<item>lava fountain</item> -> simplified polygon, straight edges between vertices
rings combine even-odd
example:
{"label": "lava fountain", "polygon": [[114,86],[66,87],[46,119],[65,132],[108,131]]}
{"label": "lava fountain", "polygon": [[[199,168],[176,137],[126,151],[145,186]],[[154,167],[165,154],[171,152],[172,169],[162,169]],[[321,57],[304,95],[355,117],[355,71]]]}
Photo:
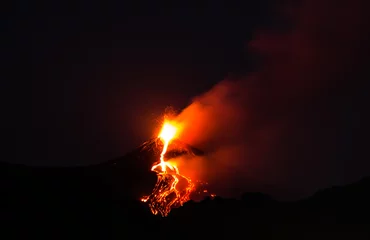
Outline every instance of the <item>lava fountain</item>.
{"label": "lava fountain", "polygon": [[175,122],[165,121],[158,137],[164,145],[160,157],[160,161],[155,163],[152,167],[151,170],[157,173],[157,182],[151,194],[142,198],[141,201],[148,202],[151,212],[156,216],[159,212],[164,217],[168,215],[172,208],[181,206],[186,202],[190,200],[190,194],[195,191],[195,185],[191,179],[181,174],[177,166],[173,163],[166,161],[165,156],[169,145],[177,136],[179,128]]}

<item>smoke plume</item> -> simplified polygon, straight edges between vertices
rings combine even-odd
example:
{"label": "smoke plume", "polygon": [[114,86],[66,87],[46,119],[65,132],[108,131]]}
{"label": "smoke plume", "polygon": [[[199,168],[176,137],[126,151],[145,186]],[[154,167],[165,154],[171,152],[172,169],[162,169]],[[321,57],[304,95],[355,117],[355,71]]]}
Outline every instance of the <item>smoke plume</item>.
{"label": "smoke plume", "polygon": [[180,113],[177,120],[184,125],[180,139],[205,151],[206,157],[189,160],[185,170],[187,174],[208,181],[216,193],[226,196],[237,196],[243,191],[260,191],[268,193],[278,198],[296,198],[311,194],[318,189],[357,180],[360,177],[370,173],[368,163],[362,160],[368,156],[365,150],[365,133],[367,129],[363,123],[364,101],[361,97],[361,76],[366,70],[367,39],[369,35],[365,1],[335,1],[308,0],[298,3],[278,7],[276,22],[283,23],[267,27],[255,33],[255,39],[248,43],[248,55],[255,54],[261,57],[262,62],[256,71],[247,76],[224,80],[202,95],[195,98],[191,104]]}

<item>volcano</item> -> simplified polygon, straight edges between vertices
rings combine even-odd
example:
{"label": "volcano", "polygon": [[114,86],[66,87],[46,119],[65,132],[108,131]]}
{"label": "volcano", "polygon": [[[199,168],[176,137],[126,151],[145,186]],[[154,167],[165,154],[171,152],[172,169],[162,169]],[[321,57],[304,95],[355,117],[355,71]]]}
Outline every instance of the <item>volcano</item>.
{"label": "volcano", "polygon": [[[141,145],[129,153],[123,156],[97,165],[101,166],[106,165],[136,165],[134,166],[143,165],[147,165],[147,164],[151,165],[158,160],[161,152],[161,148],[163,144],[159,138],[154,138],[145,142]],[[203,151],[197,148],[185,143],[178,140],[173,140],[165,156],[169,159],[177,157],[184,155],[196,156],[200,156],[205,155]],[[150,170],[150,167],[147,168]]]}
{"label": "volcano", "polygon": [[[247,194],[240,200],[217,197],[212,200],[209,198],[199,202],[189,201],[179,208],[173,210],[167,218],[160,219],[151,214],[146,204],[139,201],[140,197],[151,192],[156,180],[156,174],[149,169],[157,159],[158,151],[155,146],[159,144],[155,139],[147,142],[123,157],[92,166],[60,168],[56,167],[31,167],[0,162],[0,188],[2,195],[0,202],[2,207],[0,217],[3,223],[3,230],[8,230],[16,240],[43,235],[53,238],[58,234],[59,239],[89,238],[94,239],[124,239],[139,233],[137,229],[141,229],[140,236],[148,238],[153,237],[153,233],[160,235],[162,239],[168,239],[179,234],[187,238],[217,238],[227,232],[227,238],[242,236],[247,232],[249,236],[258,239],[272,239],[267,235],[284,237],[293,236],[287,239],[296,239],[297,234],[292,234],[292,229],[299,230],[306,234],[310,231],[316,232],[319,240],[323,231],[332,231],[339,240],[343,233],[353,232],[345,237],[353,240],[352,233],[369,232],[369,201],[370,177],[346,186],[339,186],[320,191],[312,197],[294,202],[279,202],[257,193]],[[192,146],[179,142],[184,148],[170,154],[198,154]],[[342,226],[363,226],[364,228],[346,228]],[[334,223],[345,223],[336,227]],[[325,234],[323,239],[328,239]]]}
{"label": "volcano", "polygon": [[[168,149],[166,154],[165,157],[169,159],[178,157],[182,155],[187,155],[200,156],[204,155],[204,152],[194,147],[179,140],[174,139],[171,143],[171,144]],[[160,149],[163,145],[163,144],[159,138],[155,138],[142,144],[138,149],[141,152],[149,151],[159,155],[160,153]]]}
{"label": "volcano", "polygon": [[[159,160],[163,144],[159,138],[154,138],[147,141],[126,155],[97,165],[91,166],[91,168],[99,172],[95,173],[103,177],[107,182],[112,187],[114,191],[129,197],[132,198],[139,199],[144,195],[149,194],[156,182],[156,173],[151,170],[153,164]],[[201,156],[205,154],[202,150],[185,143],[179,140],[173,140],[165,156],[167,159],[171,159],[182,156]]]}

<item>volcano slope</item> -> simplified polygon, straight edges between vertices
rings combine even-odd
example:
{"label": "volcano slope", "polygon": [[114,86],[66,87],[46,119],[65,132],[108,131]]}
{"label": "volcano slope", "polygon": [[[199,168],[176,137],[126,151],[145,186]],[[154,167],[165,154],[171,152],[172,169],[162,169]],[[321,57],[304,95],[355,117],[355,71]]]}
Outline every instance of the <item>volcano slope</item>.
{"label": "volcano slope", "polygon": [[[150,192],[156,181],[156,174],[150,171],[151,166],[158,158],[157,140],[151,140],[125,156],[97,165],[65,168],[33,167],[1,163],[0,173],[1,209],[0,216],[2,223],[1,239],[27,239],[33,237],[53,239],[121,239],[127,237],[189,238],[202,239],[210,237],[230,239],[243,237],[257,239],[270,239],[280,237],[291,239],[303,238],[308,239],[368,239],[370,235],[370,206],[370,177],[346,186],[321,190],[309,198],[293,202],[279,202],[261,193],[245,193],[240,200],[217,197],[213,199],[207,198],[199,202],[190,201],[182,207],[173,210],[167,218],[152,215],[147,205],[139,201],[140,197]],[[178,143],[183,146],[182,150],[167,153],[174,156],[185,154],[202,154],[202,152],[185,144]]]}

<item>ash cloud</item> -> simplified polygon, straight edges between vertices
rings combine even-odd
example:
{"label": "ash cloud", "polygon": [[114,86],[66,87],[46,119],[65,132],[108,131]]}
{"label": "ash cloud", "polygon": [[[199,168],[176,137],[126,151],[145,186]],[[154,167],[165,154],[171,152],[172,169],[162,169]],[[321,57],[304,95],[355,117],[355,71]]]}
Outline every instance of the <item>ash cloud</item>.
{"label": "ash cloud", "polygon": [[247,76],[224,80],[202,95],[195,98],[191,104],[180,113],[177,119],[184,126],[180,137],[183,141],[200,148],[207,153],[205,157],[194,159],[186,165],[185,171],[198,178],[208,181],[216,193],[225,196],[235,196],[244,191],[263,191],[277,198],[291,199],[305,196],[325,187],[352,182],[363,176],[370,174],[370,166],[364,159],[368,158],[365,145],[368,128],[366,122],[366,98],[363,89],[368,89],[368,83],[362,81],[364,73],[368,78],[367,65],[369,28],[366,1],[355,0],[347,1],[331,1],[307,0],[296,4],[291,3],[277,7],[278,17],[275,21],[284,20],[284,24],[262,29],[256,32],[254,40],[248,43],[248,54],[256,54],[264,60],[256,71]]}

